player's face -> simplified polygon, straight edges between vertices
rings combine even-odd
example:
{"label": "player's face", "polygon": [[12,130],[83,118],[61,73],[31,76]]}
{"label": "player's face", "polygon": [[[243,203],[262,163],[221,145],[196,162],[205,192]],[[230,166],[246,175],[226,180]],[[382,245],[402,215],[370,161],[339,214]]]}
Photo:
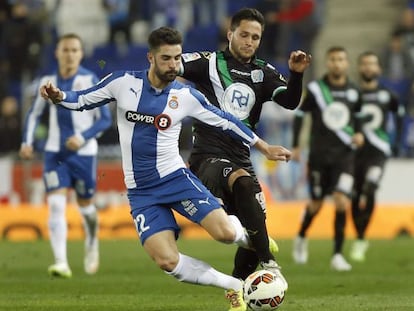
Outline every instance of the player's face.
{"label": "player's face", "polygon": [[347,55],[347,53],[343,51],[336,51],[332,52],[327,55],[326,64],[328,75],[334,78],[334,79],[338,79],[343,77],[347,75],[347,72],[349,67],[349,63]]}
{"label": "player's face", "polygon": [[233,31],[229,31],[227,35],[230,50],[235,58],[242,62],[248,62],[252,58],[259,46],[261,38],[262,32],[262,28],[260,24],[256,21],[242,20],[239,26]]}
{"label": "player's face", "polygon": [[55,55],[57,59],[59,66],[60,70],[65,72],[70,71],[77,70],[83,57],[82,43],[78,39],[74,38],[68,38],[60,41],[57,46],[55,51]]}
{"label": "player's face", "polygon": [[378,57],[374,55],[368,55],[366,56],[362,56],[359,61],[358,68],[360,76],[364,81],[369,82],[378,78],[381,73]]}
{"label": "player's face", "polygon": [[154,52],[150,52],[148,55],[149,60],[156,76],[159,80],[168,83],[174,81],[178,73],[180,67],[181,61],[182,48],[181,45],[162,45],[158,50]]}

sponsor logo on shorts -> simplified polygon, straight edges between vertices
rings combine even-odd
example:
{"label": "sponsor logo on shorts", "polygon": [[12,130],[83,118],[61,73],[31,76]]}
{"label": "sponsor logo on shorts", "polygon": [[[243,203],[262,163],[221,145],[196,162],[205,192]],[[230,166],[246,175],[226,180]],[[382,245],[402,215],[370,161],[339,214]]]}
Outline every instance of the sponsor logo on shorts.
{"label": "sponsor logo on shorts", "polygon": [[229,175],[232,170],[232,167],[227,167],[223,169],[223,176],[226,177]]}
{"label": "sponsor logo on shorts", "polygon": [[191,200],[184,200],[186,201],[181,201],[181,203],[184,208],[184,210],[189,214],[187,215],[193,216],[198,210],[197,208]]}
{"label": "sponsor logo on shorts", "polygon": [[200,200],[202,199],[198,200],[199,205],[200,204],[206,204],[211,205],[209,201],[209,200],[208,196],[205,200]]}

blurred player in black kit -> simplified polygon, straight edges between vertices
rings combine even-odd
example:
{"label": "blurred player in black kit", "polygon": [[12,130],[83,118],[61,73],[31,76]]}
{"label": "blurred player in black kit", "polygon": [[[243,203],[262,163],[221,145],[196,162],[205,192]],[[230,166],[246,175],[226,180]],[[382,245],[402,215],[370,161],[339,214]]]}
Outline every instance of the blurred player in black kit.
{"label": "blurred player in black kit", "polygon": [[405,116],[405,109],[403,105],[399,105],[397,97],[387,89],[380,85],[379,78],[381,71],[379,59],[377,55],[369,50],[360,54],[358,61],[358,69],[360,80],[360,87],[362,98],[362,112],[367,115],[371,116],[371,120],[363,125],[363,132],[365,139],[365,143],[363,147],[357,150],[355,162],[355,175],[354,194],[352,202],[352,214],[353,220],[357,233],[357,239],[353,244],[351,249],[350,258],[355,261],[364,261],[366,252],[368,247],[368,243],[365,239],[366,230],[370,221],[375,204],[375,194],[378,187],[384,171],[384,166],[388,157],[391,156],[393,148],[390,143],[390,138],[386,128],[388,116],[390,112],[393,114],[396,131],[396,136],[394,142],[394,146],[398,147],[401,135],[403,117]]}
{"label": "blurred player in black kit", "polygon": [[[259,46],[265,23],[262,14],[254,8],[243,8],[232,17],[227,35],[229,45],[224,51],[208,52],[198,52],[183,54],[181,76],[190,81],[216,106],[235,115],[251,128],[255,129],[261,113],[263,102],[272,101],[291,111],[297,107],[301,99],[303,73],[310,63],[310,56],[300,50],[292,52],[289,59],[290,77],[288,81],[272,66],[264,61],[256,58],[255,54]],[[265,220],[266,210],[263,193],[256,176],[250,158],[250,148],[236,141],[226,134],[220,133],[211,127],[195,122],[194,127],[194,145],[189,161],[190,167],[216,197],[221,198],[227,208],[228,213],[237,215],[249,234],[254,250],[238,249],[235,256],[233,276],[244,279],[257,268],[258,264],[263,268],[274,272],[284,279],[280,272],[280,267],[276,262],[273,254],[278,246],[268,235]]]}
{"label": "blurred player in black kit", "polygon": [[335,208],[335,216],[334,251],[330,266],[337,271],[348,271],[352,269],[351,265],[346,261],[342,254],[342,250],[344,239],[344,231],[346,220],[346,209],[350,207],[353,184],[354,149],[363,144],[363,135],[360,131],[361,122],[359,113],[361,107],[360,96],[357,86],[350,81],[347,74],[349,66],[347,51],[343,47],[335,46],[328,49],[326,53],[326,64],[327,72],[321,79],[310,82],[307,87],[307,92],[303,101],[296,113],[294,121],[294,127],[292,159],[300,160],[299,136],[302,126],[305,113],[310,113],[312,121],[310,136],[310,144],[308,162],[308,176],[310,191],[310,200],[307,204],[305,212],[297,238],[294,240],[293,257],[296,263],[305,264],[308,259],[306,233],[316,215],[322,206],[325,196],[332,195]]}

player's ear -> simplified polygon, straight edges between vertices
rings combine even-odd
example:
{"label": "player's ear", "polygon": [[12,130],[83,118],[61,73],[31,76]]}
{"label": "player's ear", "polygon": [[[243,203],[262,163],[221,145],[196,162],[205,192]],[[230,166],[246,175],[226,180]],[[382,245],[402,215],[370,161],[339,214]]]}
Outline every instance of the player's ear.
{"label": "player's ear", "polygon": [[229,30],[227,33],[227,37],[228,41],[231,41],[232,40],[233,32]]}
{"label": "player's ear", "polygon": [[149,52],[147,54],[147,58],[150,64],[154,64],[153,63],[154,56],[153,53]]}

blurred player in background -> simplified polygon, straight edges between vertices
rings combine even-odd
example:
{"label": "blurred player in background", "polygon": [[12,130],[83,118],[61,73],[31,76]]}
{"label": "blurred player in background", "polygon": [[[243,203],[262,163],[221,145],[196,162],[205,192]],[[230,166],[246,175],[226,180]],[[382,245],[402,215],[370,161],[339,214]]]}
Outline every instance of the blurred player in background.
{"label": "blurred player in background", "polygon": [[200,92],[177,81],[176,77],[181,63],[182,45],[182,37],[179,32],[168,27],[162,27],[151,32],[148,40],[149,46],[148,59],[150,63],[149,71],[121,71],[112,73],[95,86],[80,92],[62,92],[51,85],[46,85],[41,88],[43,96],[58,102],[68,108],[82,110],[104,105],[115,99],[117,103],[117,116],[121,147],[124,174],[132,215],[142,244],[145,250],[161,269],[181,281],[196,284],[217,286],[226,289],[231,311],[243,311],[247,309],[243,297],[242,280],[219,272],[206,263],[178,252],[176,241],[180,230],[173,215],[174,210],[192,221],[199,224],[216,240],[227,243],[235,243],[244,247],[250,247],[249,239],[237,217],[227,215],[219,202],[201,182],[186,166],[179,153],[178,140],[183,118],[191,117],[227,132],[235,138],[250,146],[254,146],[269,159],[286,161],[290,160],[290,151],[278,146],[271,146],[256,136],[251,130],[235,117],[218,109],[209,103]]}
{"label": "blurred player in background", "polygon": [[[70,278],[72,273],[68,263],[66,242],[67,238],[66,209],[68,192],[71,187],[75,190],[80,212],[82,216],[85,232],[85,249],[84,268],[86,273],[91,274],[96,273],[99,264],[98,229],[98,215],[93,200],[96,186],[97,138],[101,133],[111,125],[111,117],[108,107],[103,107],[83,113],[71,111],[62,107],[49,104],[38,94],[26,117],[20,155],[24,159],[32,159],[34,150],[33,146],[35,130],[40,117],[45,110],[49,109],[48,137],[45,148],[43,177],[47,195],[47,203],[49,207],[49,232],[55,263],[49,267],[48,271],[50,275],[66,278]],[[77,34],[67,34],[58,39],[55,54],[58,64],[58,73],[41,77],[40,85],[52,81],[64,90],[77,90],[86,88],[95,84],[98,80],[95,74],[80,66],[83,55],[82,41]]]}
{"label": "blurred player in background", "polygon": [[[350,258],[356,261],[364,261],[366,252],[368,247],[368,241],[365,240],[365,234],[371,218],[375,204],[375,194],[384,172],[384,168],[387,158],[392,155],[392,150],[398,150],[401,135],[403,119],[405,115],[405,109],[403,105],[399,105],[397,97],[379,84],[379,77],[381,74],[381,69],[379,59],[377,55],[370,51],[360,54],[358,61],[358,69],[360,80],[360,87],[362,99],[362,112],[367,115],[371,116],[371,120],[363,125],[363,132],[365,139],[365,143],[363,147],[357,150],[355,162],[355,175],[354,194],[352,202],[352,212],[353,220],[357,233],[357,239],[353,244],[351,249]],[[394,139],[394,146],[391,145],[389,135],[387,131],[387,122],[390,112],[393,116],[397,135]]]}
{"label": "blurred player in background", "polygon": [[307,204],[304,215],[298,235],[294,241],[293,256],[295,262],[302,264],[307,263],[308,255],[306,233],[316,215],[322,206],[325,197],[331,194],[335,205],[334,238],[334,248],[331,266],[336,271],[349,271],[352,267],[342,255],[346,217],[346,210],[350,207],[353,183],[354,148],[363,144],[363,135],[360,131],[359,113],[361,106],[360,95],[356,86],[349,80],[347,75],[349,64],[347,52],[343,47],[331,47],[326,53],[326,64],[327,72],[321,79],[310,82],[307,87],[307,93],[295,116],[292,159],[300,160],[299,136],[302,128],[305,113],[311,113],[312,124],[310,132],[310,142],[308,162],[308,176],[311,200]]}
{"label": "blurred player in background", "polygon": [[[233,15],[227,35],[228,46],[224,51],[210,52],[198,52],[183,54],[180,75],[184,78],[195,83],[196,87],[217,107],[234,115],[252,129],[256,128],[264,102],[273,101],[285,108],[293,110],[298,106],[301,97],[303,72],[309,66],[310,56],[301,51],[292,52],[289,60],[290,78],[288,82],[273,66],[255,56],[260,43],[265,24],[263,15],[255,9],[245,8]],[[223,132],[219,132],[208,125],[194,121],[194,145],[189,161],[191,170],[196,174],[215,196],[223,200],[229,214],[237,215],[241,222],[246,228],[255,250],[240,248],[236,252],[233,276],[244,279],[255,270],[259,263],[262,268],[271,270],[285,280],[275,259],[274,254],[277,250],[277,244],[268,235],[265,220],[266,208],[263,193],[250,159],[250,147]]]}

